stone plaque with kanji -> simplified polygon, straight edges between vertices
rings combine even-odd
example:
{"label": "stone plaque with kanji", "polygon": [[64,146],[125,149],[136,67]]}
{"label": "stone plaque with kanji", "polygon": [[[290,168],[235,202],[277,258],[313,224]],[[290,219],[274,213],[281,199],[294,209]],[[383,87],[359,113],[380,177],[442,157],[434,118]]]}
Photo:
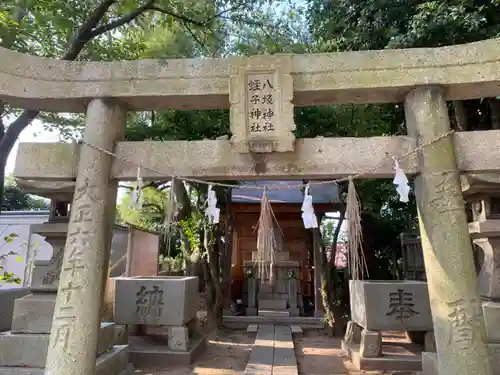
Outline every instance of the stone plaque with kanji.
{"label": "stone plaque with kanji", "polygon": [[291,74],[291,56],[254,56],[243,62],[232,65],[230,88],[231,116],[231,130],[232,136],[231,141],[236,150],[243,153],[253,152],[260,153],[293,151],[295,138],[293,132],[295,128],[293,113],[293,105],[291,101],[293,97],[293,80]]}

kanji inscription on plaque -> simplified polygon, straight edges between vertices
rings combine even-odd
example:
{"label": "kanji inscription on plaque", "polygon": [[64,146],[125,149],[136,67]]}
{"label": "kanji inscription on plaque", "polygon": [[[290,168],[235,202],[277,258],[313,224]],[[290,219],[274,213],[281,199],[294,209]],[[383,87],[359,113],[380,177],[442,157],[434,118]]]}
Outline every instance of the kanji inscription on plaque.
{"label": "kanji inscription on plaque", "polygon": [[270,152],[285,152],[294,150],[294,131],[293,106],[291,102],[293,95],[293,80],[291,74],[291,61],[289,56],[254,56],[244,63],[232,65],[230,88],[231,116],[231,131],[232,135],[231,142],[237,151],[244,153],[253,152],[261,153]]}
{"label": "kanji inscription on plaque", "polygon": [[273,75],[268,75],[248,74],[247,77],[247,104],[248,124],[250,133],[271,132],[275,131],[276,127],[274,123],[275,119],[276,104],[275,100],[273,79]]}

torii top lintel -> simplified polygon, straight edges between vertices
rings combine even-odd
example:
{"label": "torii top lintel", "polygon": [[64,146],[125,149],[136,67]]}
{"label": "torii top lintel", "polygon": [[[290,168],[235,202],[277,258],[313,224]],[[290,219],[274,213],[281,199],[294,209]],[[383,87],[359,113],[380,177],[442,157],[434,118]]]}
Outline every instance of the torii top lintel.
{"label": "torii top lintel", "polygon": [[[131,110],[190,109],[229,108],[229,81],[231,66],[258,58],[260,63],[272,65],[277,56],[232,57],[223,59],[187,59],[99,62],[71,62],[31,56],[0,48],[0,100],[22,108],[69,112],[82,112],[91,98],[115,98],[127,104]],[[315,54],[290,55],[294,94],[293,101],[294,106],[311,106],[325,104],[402,102],[406,94],[414,87],[424,85],[438,85],[444,87],[447,100],[469,99],[499,95],[500,75],[500,38],[485,41],[447,47]]]}

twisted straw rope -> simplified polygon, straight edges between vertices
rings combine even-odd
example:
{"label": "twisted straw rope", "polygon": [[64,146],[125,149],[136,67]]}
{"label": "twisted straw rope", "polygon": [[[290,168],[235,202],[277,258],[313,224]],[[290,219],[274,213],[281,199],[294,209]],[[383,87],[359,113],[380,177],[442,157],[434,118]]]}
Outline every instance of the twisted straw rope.
{"label": "twisted straw rope", "polygon": [[[265,190],[284,190],[299,189],[313,185],[336,184],[347,181],[351,179],[357,179],[376,171],[382,167],[387,162],[383,160],[375,166],[357,174],[351,175],[333,180],[313,181],[306,183],[308,184],[288,185],[274,185],[266,186],[244,185],[238,185],[215,182],[183,177],[174,176],[168,173],[137,163],[126,158],[118,156],[116,153],[99,147],[84,140],[82,140],[77,143],[83,144],[103,153],[113,157],[123,162],[131,164],[139,168],[143,168],[166,178],[182,180],[188,182],[210,185],[222,187],[264,191]],[[397,158],[386,152],[386,156],[399,162],[403,159],[405,159],[412,155],[417,153],[423,149],[453,134],[455,130],[450,130],[404,154]]]}

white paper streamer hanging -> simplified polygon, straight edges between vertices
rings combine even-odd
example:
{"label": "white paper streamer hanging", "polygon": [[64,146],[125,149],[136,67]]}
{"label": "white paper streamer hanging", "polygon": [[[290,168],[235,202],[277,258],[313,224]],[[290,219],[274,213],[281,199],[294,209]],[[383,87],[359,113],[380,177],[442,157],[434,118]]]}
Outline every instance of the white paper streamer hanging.
{"label": "white paper streamer hanging", "polygon": [[393,159],[394,164],[395,176],[393,182],[396,186],[396,190],[400,197],[400,201],[405,203],[410,201],[408,196],[410,189],[407,178],[403,170],[400,168],[399,163],[394,157]]}
{"label": "white paper streamer hanging", "polygon": [[143,197],[143,181],[141,175],[141,171],[140,167],[138,167],[137,172],[137,185],[134,189],[132,193],[132,207],[136,209],[142,209]]}
{"label": "white paper streamer hanging", "polygon": [[302,210],[302,218],[306,229],[317,228],[318,226],[317,218],[314,211],[312,197],[309,193],[309,185],[305,187],[304,199],[301,210]]}
{"label": "white paper streamer hanging", "polygon": [[212,185],[209,185],[208,192],[207,202],[206,215],[209,219],[209,223],[214,224],[215,224],[219,223],[220,215],[220,209],[216,207],[217,203],[217,199],[216,194],[212,187]]}

